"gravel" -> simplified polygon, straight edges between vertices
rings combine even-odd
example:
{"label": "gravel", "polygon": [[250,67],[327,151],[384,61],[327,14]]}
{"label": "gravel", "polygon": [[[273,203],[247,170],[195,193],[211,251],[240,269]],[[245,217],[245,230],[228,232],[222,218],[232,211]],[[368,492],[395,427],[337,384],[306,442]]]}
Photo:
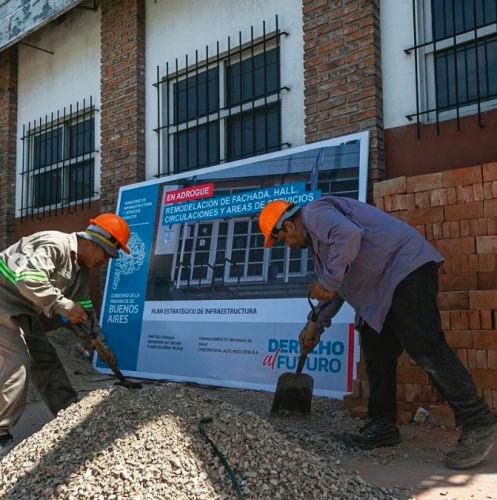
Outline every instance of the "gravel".
{"label": "gravel", "polygon": [[[339,468],[340,457],[347,453],[360,453],[379,458],[374,452],[354,452],[344,447],[339,440],[343,430],[355,429],[361,423],[350,418],[340,401],[315,398],[311,416],[304,418],[296,416],[269,418],[267,414],[273,395],[248,391],[221,391],[169,383],[147,387],[134,396],[121,387],[93,391],[81,401],[60,414],[40,431],[22,442],[0,461],[0,497],[7,500],[76,499],[120,500],[229,500],[237,498],[228,473],[198,429],[198,423],[205,416],[212,416],[214,421],[206,426],[208,434],[229,461],[247,500],[377,499],[404,500],[412,498],[410,492],[397,488],[380,488],[369,485],[358,475],[346,472]],[[381,453],[383,460],[389,460],[388,455]]]}
{"label": "gravel", "polygon": [[387,465],[401,456],[401,452],[393,448],[384,448],[365,451],[346,447],[342,441],[343,432],[357,432],[365,424],[364,420],[352,418],[349,411],[344,406],[343,401],[334,399],[313,397],[311,414],[303,418],[297,413],[289,413],[273,416],[268,415],[275,394],[265,392],[245,390],[228,390],[211,387],[194,386],[194,390],[205,398],[227,402],[245,411],[251,411],[270,423],[275,429],[289,438],[297,440],[301,446],[325,457],[332,455],[339,459],[344,456],[361,456],[383,465]]}

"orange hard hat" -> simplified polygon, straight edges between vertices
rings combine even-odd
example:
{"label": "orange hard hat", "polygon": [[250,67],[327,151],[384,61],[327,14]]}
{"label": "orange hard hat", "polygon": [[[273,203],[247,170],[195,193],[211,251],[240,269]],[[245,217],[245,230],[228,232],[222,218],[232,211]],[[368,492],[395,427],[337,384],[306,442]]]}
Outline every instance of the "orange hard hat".
{"label": "orange hard hat", "polygon": [[90,220],[90,224],[87,229],[83,232],[78,233],[79,236],[97,243],[101,246],[113,257],[119,257],[118,251],[122,249],[125,253],[130,254],[130,250],[127,246],[131,233],[128,223],[121,217],[115,214],[102,214]]}
{"label": "orange hard hat", "polygon": [[284,221],[300,209],[295,203],[290,203],[282,200],[278,200],[269,203],[261,212],[259,218],[259,226],[266,240],[263,248],[270,248],[275,243],[277,234],[282,227]]}

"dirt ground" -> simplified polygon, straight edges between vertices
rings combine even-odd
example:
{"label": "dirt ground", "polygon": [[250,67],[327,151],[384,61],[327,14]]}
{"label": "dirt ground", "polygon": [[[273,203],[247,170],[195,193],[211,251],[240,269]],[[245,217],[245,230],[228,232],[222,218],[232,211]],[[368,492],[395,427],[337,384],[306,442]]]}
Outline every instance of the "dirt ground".
{"label": "dirt ground", "polygon": [[[476,498],[497,499],[497,449],[493,449],[487,461],[470,471],[452,471],[444,467],[444,455],[457,441],[458,431],[422,424],[401,426],[403,441],[398,446],[367,451],[350,449],[342,444],[343,431],[357,431],[365,422],[351,417],[341,401],[314,397],[311,415],[305,417],[290,414],[274,417],[269,414],[273,397],[272,393],[244,390],[199,386],[188,384],[204,397],[215,401],[226,402],[243,410],[250,411],[271,423],[275,430],[295,441],[296,445],[310,449],[324,456],[334,456],[339,467],[359,473],[367,482],[376,486],[400,487],[412,492],[412,498],[425,499],[443,498],[457,500]],[[75,388],[82,398],[88,392],[101,387],[108,387],[115,383],[116,379],[101,374],[93,370],[90,361],[81,357],[74,347],[78,339],[73,332],[62,328],[48,333]],[[43,424],[52,418],[44,408],[36,392],[30,388],[28,404],[25,414],[13,432],[17,439],[22,439],[37,431]],[[143,381],[148,385],[159,384],[153,381]]]}

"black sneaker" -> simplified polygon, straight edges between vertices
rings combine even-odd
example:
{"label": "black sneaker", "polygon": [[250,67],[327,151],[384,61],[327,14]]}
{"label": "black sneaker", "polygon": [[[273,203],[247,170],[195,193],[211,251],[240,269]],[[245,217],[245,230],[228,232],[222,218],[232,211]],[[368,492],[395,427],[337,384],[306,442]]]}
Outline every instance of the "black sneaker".
{"label": "black sneaker", "polygon": [[497,422],[488,424],[469,430],[463,430],[459,438],[455,449],[446,454],[446,466],[453,469],[465,469],[473,466],[484,460],[488,455],[491,448],[497,441]]}
{"label": "black sneaker", "polygon": [[378,447],[391,446],[401,443],[401,435],[395,421],[388,420],[381,417],[377,417],[362,427],[359,434],[345,433],[343,437],[343,441],[346,446],[359,448],[363,450],[370,450]]}
{"label": "black sneaker", "polygon": [[9,433],[11,432],[7,432],[7,433],[0,435],[0,458],[7,454],[13,447],[13,436]]}

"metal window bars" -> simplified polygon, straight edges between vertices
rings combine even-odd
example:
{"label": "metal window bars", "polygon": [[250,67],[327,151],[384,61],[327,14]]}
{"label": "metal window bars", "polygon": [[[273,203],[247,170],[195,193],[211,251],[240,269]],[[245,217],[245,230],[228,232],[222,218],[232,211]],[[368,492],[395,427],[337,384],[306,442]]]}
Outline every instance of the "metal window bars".
{"label": "metal window bars", "polygon": [[421,135],[421,123],[430,121],[436,124],[437,135],[440,135],[440,123],[442,119],[455,118],[457,129],[461,130],[461,114],[464,109],[467,114],[477,114],[479,127],[483,127],[482,116],[482,104],[497,99],[497,67],[495,54],[497,54],[497,0],[412,0],[412,7],[414,38],[414,45],[404,50],[406,54],[414,56],[416,91],[416,112],[405,116],[409,121],[416,120],[418,140]]}
{"label": "metal window bars", "polygon": [[280,30],[276,15],[274,32],[267,33],[264,20],[261,35],[256,37],[252,25],[249,38],[246,42],[240,30],[237,46],[233,47],[231,37],[227,37],[226,50],[222,51],[218,40],[214,54],[205,46],[205,58],[200,61],[197,49],[193,63],[186,54],[183,66],[176,57],[174,64],[166,63],[166,73],[161,77],[157,66],[157,81],[154,85],[157,92],[157,127],[153,130],[157,133],[158,145],[157,177],[168,175],[279,150],[291,144],[281,142],[281,103],[282,92],[291,90],[280,83],[280,37],[289,33]]}
{"label": "metal window bars", "polygon": [[77,211],[78,207],[86,204],[90,207],[97,194],[95,186],[96,175],[95,168],[95,158],[97,153],[95,135],[95,107],[91,95],[90,98],[34,120],[23,125],[22,148],[20,209],[21,222],[30,219],[42,219],[66,212],[71,213]]}

